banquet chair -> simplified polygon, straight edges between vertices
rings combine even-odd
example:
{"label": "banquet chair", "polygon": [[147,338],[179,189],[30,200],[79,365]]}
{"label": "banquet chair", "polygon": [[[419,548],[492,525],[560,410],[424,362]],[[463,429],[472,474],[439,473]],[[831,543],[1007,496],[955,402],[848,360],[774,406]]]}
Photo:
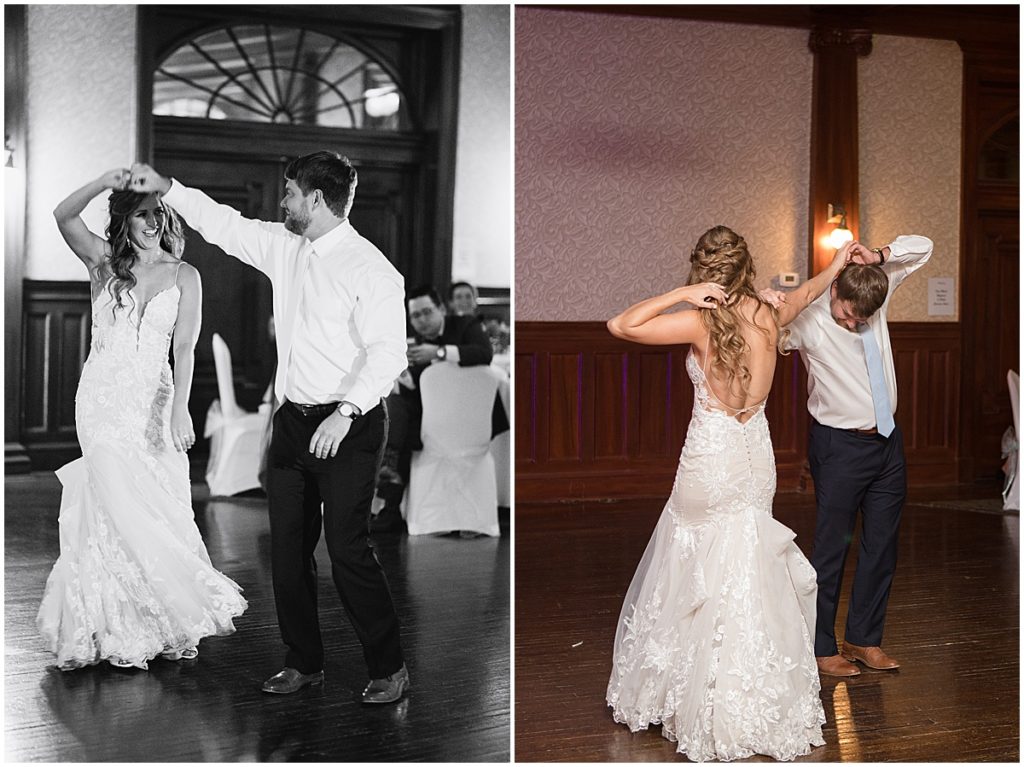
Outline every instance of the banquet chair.
{"label": "banquet chair", "polygon": [[1006,450],[1007,458],[1005,466],[1006,480],[1003,493],[1004,503],[1004,510],[1020,510],[1019,490],[1019,374],[1011,369],[1007,375],[1013,419],[1013,443],[1010,449]]}
{"label": "banquet chair", "polygon": [[[497,490],[497,503],[499,507],[511,507],[511,428],[492,438],[490,445],[490,450],[495,466]],[[505,369],[492,363],[490,370],[498,381],[498,393],[508,419],[511,425],[510,394],[510,385],[508,373]]]}
{"label": "banquet chair", "polygon": [[487,367],[460,367],[449,364],[434,364],[423,371],[419,382],[423,406],[421,434],[424,449],[413,453],[407,496],[406,522],[410,536],[458,531],[496,536],[500,535],[496,501],[497,493],[494,462],[490,450],[491,415],[499,382]]}
{"label": "banquet chair", "polygon": [[210,454],[206,474],[211,496],[228,496],[260,487],[258,475],[263,447],[263,433],[268,422],[269,404],[261,405],[258,413],[244,411],[238,405],[235,397],[230,350],[220,335],[214,332],[212,343],[219,398],[213,401],[207,413],[204,435],[210,439]]}

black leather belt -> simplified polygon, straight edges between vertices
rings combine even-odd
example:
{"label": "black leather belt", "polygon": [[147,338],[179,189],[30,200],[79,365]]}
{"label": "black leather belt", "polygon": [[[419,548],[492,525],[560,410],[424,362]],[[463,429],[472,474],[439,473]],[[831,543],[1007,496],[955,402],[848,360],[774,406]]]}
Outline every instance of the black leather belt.
{"label": "black leather belt", "polygon": [[299,413],[306,417],[323,417],[329,415],[337,409],[339,402],[312,405],[308,404],[303,404],[287,401],[288,404]]}
{"label": "black leather belt", "polygon": [[868,429],[848,429],[848,431],[860,434],[867,435],[874,435],[878,433],[876,426]]}

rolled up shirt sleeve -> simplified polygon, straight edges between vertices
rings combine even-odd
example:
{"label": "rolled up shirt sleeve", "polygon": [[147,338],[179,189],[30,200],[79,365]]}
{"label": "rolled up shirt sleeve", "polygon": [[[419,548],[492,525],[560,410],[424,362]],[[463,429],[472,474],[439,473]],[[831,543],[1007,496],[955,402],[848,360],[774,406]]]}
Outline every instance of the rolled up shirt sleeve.
{"label": "rolled up shirt sleeve", "polygon": [[404,299],[405,295],[403,278],[396,272],[370,269],[360,281],[353,320],[366,352],[366,361],[344,399],[355,405],[364,413],[376,405],[391,389],[394,382],[407,366]]}

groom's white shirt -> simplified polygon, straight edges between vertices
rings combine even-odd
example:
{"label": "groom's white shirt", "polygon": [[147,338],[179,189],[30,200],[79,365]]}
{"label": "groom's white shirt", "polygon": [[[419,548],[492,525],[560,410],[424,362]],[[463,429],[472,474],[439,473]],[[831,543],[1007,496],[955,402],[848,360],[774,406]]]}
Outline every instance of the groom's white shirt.
{"label": "groom's white shirt", "polygon": [[246,219],[235,209],[217,203],[202,192],[172,180],[171,187],[163,199],[209,242],[266,274],[272,282],[278,364],[274,397],[312,405],[347,399],[366,413],[391,391],[394,380],[407,366],[403,277],[377,248],[359,234],[347,220],[313,242],[286,230],[283,224]]}
{"label": "groom's white shirt", "polygon": [[[808,411],[817,422],[830,427],[842,429],[868,429],[876,427],[874,410],[861,337],[836,323],[830,312],[831,291],[827,290],[786,327],[791,333],[785,344],[786,350],[798,349],[808,372]],[[889,245],[890,255],[882,267],[889,280],[889,290],[883,306],[867,321],[879,348],[888,392],[894,413],[897,405],[897,386],[886,316],[893,292],[910,274],[924,265],[932,255],[933,243],[929,238],[916,235],[899,236]]]}

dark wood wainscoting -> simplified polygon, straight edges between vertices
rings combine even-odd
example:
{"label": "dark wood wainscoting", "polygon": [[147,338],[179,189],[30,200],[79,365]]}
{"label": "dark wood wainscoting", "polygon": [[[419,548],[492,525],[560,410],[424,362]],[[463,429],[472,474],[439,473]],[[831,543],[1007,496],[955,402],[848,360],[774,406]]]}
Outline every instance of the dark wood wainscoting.
{"label": "dark wood wainscoting", "polygon": [[[54,469],[81,455],[75,424],[75,394],[91,341],[91,315],[89,283],[74,281],[43,281],[25,280],[22,325],[24,329],[23,346],[24,350],[20,421],[21,437],[34,470]],[[210,343],[197,345],[194,377],[189,409],[197,435],[197,443],[190,455],[204,455],[208,449],[208,440],[202,437],[208,407],[217,396],[217,384]],[[250,380],[245,365],[236,365],[233,370],[236,395],[240,405],[249,410],[255,410],[269,378],[269,367],[257,384]],[[254,327],[257,323],[255,307],[247,305],[236,325],[240,327]],[[211,300],[217,300],[214,292],[210,291]]]}
{"label": "dark wood wainscoting", "polygon": [[90,291],[88,282],[24,280],[23,304],[24,351],[21,386],[21,436],[34,469],[55,468],[81,455],[75,428],[74,398],[81,371],[89,349],[91,324]]}
{"label": "dark wood wainscoting", "polygon": [[[636,345],[612,338],[601,322],[517,322],[515,359],[516,373],[516,497],[519,502],[667,496],[693,406],[693,393],[685,369],[686,347],[653,347]],[[900,391],[897,420],[904,430],[911,482],[918,484],[946,482],[955,476],[960,372],[959,329],[956,323],[895,323],[890,326]],[[810,484],[806,469],[806,374],[796,352],[780,359],[767,408],[779,476],[779,490],[808,489]]]}

